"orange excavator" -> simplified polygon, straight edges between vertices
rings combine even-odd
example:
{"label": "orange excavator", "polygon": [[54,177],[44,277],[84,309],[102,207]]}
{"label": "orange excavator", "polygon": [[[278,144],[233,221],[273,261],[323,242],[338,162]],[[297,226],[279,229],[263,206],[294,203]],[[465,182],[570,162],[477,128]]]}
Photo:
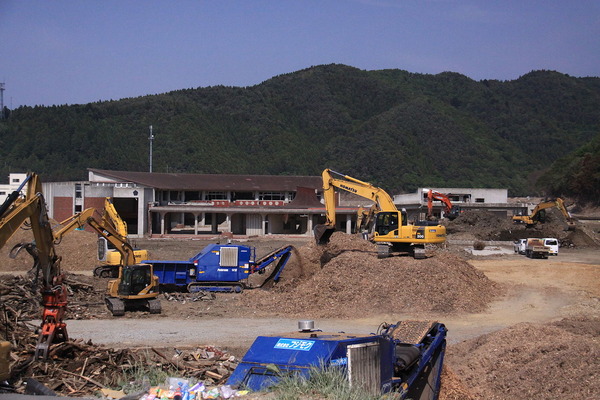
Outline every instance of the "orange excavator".
{"label": "orange excavator", "polygon": [[433,217],[433,201],[436,200],[440,201],[444,204],[445,208],[444,210],[446,219],[453,220],[458,217],[460,213],[460,209],[452,204],[448,196],[442,193],[429,189],[423,189],[424,192],[427,193],[427,204],[428,208],[427,219],[432,221]]}
{"label": "orange excavator", "polygon": [[[67,290],[63,283],[64,277],[60,268],[61,257],[56,254],[53,233],[47,213],[47,209],[42,190],[41,182],[36,174],[30,173],[18,189],[11,193],[0,207],[0,248],[4,246],[10,238],[28,219],[34,238],[33,243],[23,243],[16,246],[11,250],[11,255],[15,255],[24,248],[34,259],[34,267],[37,280],[41,272],[41,290],[43,311],[42,315],[41,330],[34,355],[36,359],[47,359],[50,344],[66,341],[68,337],[66,324],[63,320],[67,305]],[[21,191],[25,189],[26,185],[25,195],[21,196]]]}

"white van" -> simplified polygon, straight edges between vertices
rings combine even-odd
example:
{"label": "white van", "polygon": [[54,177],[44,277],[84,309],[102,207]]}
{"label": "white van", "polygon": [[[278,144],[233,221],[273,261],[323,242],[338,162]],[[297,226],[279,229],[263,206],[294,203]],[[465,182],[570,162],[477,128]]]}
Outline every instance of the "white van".
{"label": "white van", "polygon": [[555,238],[544,238],[544,246],[548,247],[550,249],[550,253],[548,254],[556,256],[558,255],[559,247],[559,243],[557,239]]}

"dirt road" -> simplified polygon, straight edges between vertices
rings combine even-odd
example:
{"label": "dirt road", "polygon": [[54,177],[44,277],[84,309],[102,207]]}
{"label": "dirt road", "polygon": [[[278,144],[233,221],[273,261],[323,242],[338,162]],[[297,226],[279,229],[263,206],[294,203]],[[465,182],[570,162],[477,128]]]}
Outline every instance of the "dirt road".
{"label": "dirt road", "polygon": [[[364,318],[315,320],[316,329],[335,332],[342,331],[367,334],[375,331],[381,322],[393,322],[404,319],[435,319],[445,323],[449,330],[448,340],[450,344],[455,343],[522,322],[547,322],[569,316],[584,314],[594,316],[600,316],[600,250],[594,249],[562,250],[560,255],[546,260],[532,260],[520,255],[507,255],[475,258],[470,261],[475,267],[506,288],[506,295],[491,304],[485,312],[470,314],[428,314],[370,315]],[[164,315],[158,319],[77,320],[68,321],[69,335],[74,338],[90,339],[95,343],[118,347],[168,345],[185,347],[206,344],[215,345],[229,349],[234,353],[243,353],[257,336],[297,330],[297,319],[255,317],[251,315],[235,317],[223,312],[228,297],[237,295],[223,295],[218,304],[207,302],[190,305],[203,311],[194,315]]]}

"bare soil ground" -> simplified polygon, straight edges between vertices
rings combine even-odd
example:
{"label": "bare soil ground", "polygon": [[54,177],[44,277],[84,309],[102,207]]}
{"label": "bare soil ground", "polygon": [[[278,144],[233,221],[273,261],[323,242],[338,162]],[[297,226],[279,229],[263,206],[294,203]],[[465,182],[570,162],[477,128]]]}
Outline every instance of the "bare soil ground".
{"label": "bare soil ground", "polygon": [[[355,237],[336,233],[327,247],[316,246],[308,239],[253,239],[244,242],[256,247],[259,256],[285,244],[295,244],[296,250],[279,283],[264,289],[248,290],[241,294],[218,294],[215,299],[194,301],[189,295],[181,294],[163,298],[163,313],[157,317],[142,313],[128,313],[119,325],[104,309],[100,300],[107,281],[88,276],[95,265],[95,234],[77,231],[56,248],[63,257],[63,269],[77,274],[69,276],[78,292],[74,294],[69,317],[83,319],[70,323],[71,335],[78,332],[97,343],[117,346],[129,342],[131,346],[175,342],[179,345],[218,344],[242,352],[256,335],[300,319],[315,319],[317,326],[346,326],[346,331],[365,333],[374,331],[379,323],[410,319],[435,319],[444,323],[449,329],[443,399],[586,398],[600,398],[600,252],[597,226],[590,224],[573,232],[564,232],[559,219],[533,232],[487,215],[461,216],[449,226],[450,239],[497,240],[531,236],[558,237],[565,246],[558,256],[545,260],[533,260],[514,254],[474,257],[464,251],[464,245],[428,249],[428,259],[418,261],[402,256],[379,260],[372,245]],[[137,240],[138,247],[150,249],[152,259],[188,259],[202,249],[207,241]],[[6,259],[7,245],[0,256],[0,272],[26,271],[31,263],[28,255],[21,253],[15,261]],[[6,277],[0,280],[0,289],[11,284]],[[80,325],[102,324],[89,330],[85,331]],[[138,340],[132,329],[142,332]]]}

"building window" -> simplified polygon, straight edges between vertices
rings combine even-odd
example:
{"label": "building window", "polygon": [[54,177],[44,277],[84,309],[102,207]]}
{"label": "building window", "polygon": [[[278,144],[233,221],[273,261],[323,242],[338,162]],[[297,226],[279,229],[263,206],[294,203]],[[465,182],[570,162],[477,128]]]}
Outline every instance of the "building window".
{"label": "building window", "polygon": [[80,183],[76,183],[75,186],[75,198],[82,198],[83,196],[82,186]]}
{"label": "building window", "polygon": [[77,213],[81,212],[82,210],[82,205],[80,204],[76,204],[74,208],[74,212]]}
{"label": "building window", "polygon": [[227,200],[227,193],[225,192],[206,192],[205,199],[206,200]]}
{"label": "building window", "polygon": [[234,191],[232,200],[255,200],[255,197],[253,192],[235,192]]}
{"label": "building window", "polygon": [[18,178],[13,178],[12,181],[12,183],[19,183],[20,181],[20,179]]}
{"label": "building window", "polygon": [[6,195],[6,192],[2,191],[0,191],[0,195]]}
{"label": "building window", "polygon": [[285,193],[279,192],[260,192],[259,195],[259,200],[285,200]]}
{"label": "building window", "polygon": [[485,199],[483,198],[475,198],[475,202],[478,203],[485,203]]}

